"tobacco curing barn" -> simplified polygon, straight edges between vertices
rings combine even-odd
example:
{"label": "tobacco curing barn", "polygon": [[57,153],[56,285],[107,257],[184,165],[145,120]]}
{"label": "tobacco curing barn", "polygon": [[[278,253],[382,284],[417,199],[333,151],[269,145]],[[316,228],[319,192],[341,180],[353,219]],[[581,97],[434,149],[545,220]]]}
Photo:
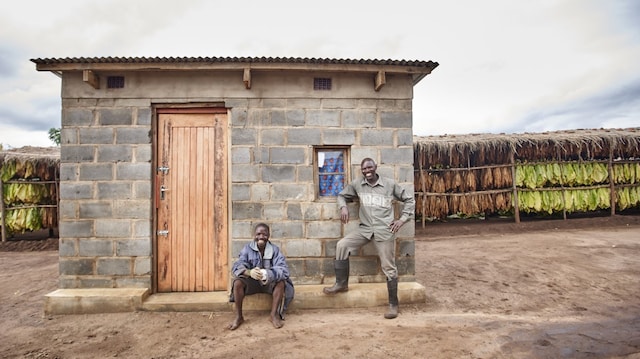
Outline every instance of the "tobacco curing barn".
{"label": "tobacco curing barn", "polygon": [[[335,245],[345,232],[357,224],[357,203],[350,206],[353,219],[346,227],[340,223],[335,194],[346,182],[360,175],[359,164],[364,156],[377,160],[379,173],[394,178],[413,193],[414,185],[412,110],[413,87],[439,65],[431,61],[323,59],[246,57],[242,58],[202,57],[164,58],[101,57],[32,59],[38,71],[48,71],[60,77],[62,98],[59,224],[59,289],[45,296],[46,313],[80,313],[141,310],[214,310],[228,308],[227,295],[230,284],[230,267],[243,244],[252,239],[254,225],[263,221],[271,226],[272,240],[281,247],[287,257],[297,294],[292,306],[305,307],[369,306],[386,304],[386,288],[373,247],[366,246],[352,261],[350,282],[354,288],[338,299],[322,296],[322,286],[332,282]],[[396,253],[399,272],[401,302],[423,301],[426,294],[414,278],[414,224],[411,220],[399,233]],[[262,307],[258,298],[253,306]]]}

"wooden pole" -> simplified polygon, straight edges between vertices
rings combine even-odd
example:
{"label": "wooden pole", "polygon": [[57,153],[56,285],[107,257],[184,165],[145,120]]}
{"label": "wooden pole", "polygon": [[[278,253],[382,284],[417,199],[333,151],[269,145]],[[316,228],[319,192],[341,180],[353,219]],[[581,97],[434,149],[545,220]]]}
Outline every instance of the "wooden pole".
{"label": "wooden pole", "polygon": [[426,220],[425,216],[426,212],[425,208],[426,206],[426,185],[421,161],[420,160],[419,166],[422,195],[420,199],[421,201],[421,222],[422,228],[425,228],[426,224]]}
{"label": "wooden pole", "polygon": [[516,223],[520,223],[519,203],[518,200],[518,192],[516,182],[516,171],[514,154],[513,150],[511,150],[510,155],[511,168],[512,176],[513,196],[514,208],[514,213],[515,221]]}
{"label": "wooden pole", "polygon": [[609,146],[609,151],[608,172],[609,176],[610,198],[610,204],[611,208],[610,215],[613,216],[615,215],[616,196],[615,187],[615,183],[613,163],[613,145],[610,141]]}
{"label": "wooden pole", "polygon": [[560,182],[561,192],[560,190],[563,207],[563,219],[566,220],[567,218],[567,206],[565,196],[565,192],[566,190],[564,186],[564,178],[563,171],[564,165],[568,165],[568,164],[561,161],[561,157],[560,150],[558,147],[558,164],[560,167]]}
{"label": "wooden pole", "polygon": [[[55,190],[56,198],[56,218],[54,223],[54,227],[58,230],[58,235],[59,237],[59,233],[60,211],[60,181],[59,164],[55,168],[55,173],[54,178],[55,182],[54,186],[56,186]],[[53,236],[53,233],[51,233],[51,236]]]}
{"label": "wooden pole", "polygon": [[1,178],[0,179],[0,217],[1,215],[0,226],[1,238],[2,242],[6,242],[6,216],[4,202],[4,184]]}

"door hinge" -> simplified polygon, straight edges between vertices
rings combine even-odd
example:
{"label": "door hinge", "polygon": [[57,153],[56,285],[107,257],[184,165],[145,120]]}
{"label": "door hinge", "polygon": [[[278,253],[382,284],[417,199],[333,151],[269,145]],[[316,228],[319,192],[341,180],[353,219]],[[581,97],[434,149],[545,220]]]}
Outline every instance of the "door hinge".
{"label": "door hinge", "polygon": [[157,235],[160,236],[168,236],[169,232],[168,230],[159,230],[158,232],[157,230]]}
{"label": "door hinge", "polygon": [[158,167],[157,170],[158,172],[162,172],[166,175],[168,173],[169,169],[169,167],[165,166],[160,166],[162,167]]}

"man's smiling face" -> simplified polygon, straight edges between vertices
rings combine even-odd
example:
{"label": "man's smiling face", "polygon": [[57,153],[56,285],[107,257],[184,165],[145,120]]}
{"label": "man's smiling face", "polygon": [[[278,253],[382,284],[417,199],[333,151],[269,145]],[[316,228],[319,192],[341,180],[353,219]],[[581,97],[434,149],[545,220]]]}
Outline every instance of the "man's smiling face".
{"label": "man's smiling face", "polygon": [[254,239],[257,243],[258,247],[261,249],[265,248],[266,244],[266,243],[269,239],[269,230],[262,226],[260,226],[256,228]]}
{"label": "man's smiling face", "polygon": [[361,171],[366,180],[370,182],[375,181],[376,177],[376,171],[377,167],[375,163],[372,161],[365,161],[361,166]]}

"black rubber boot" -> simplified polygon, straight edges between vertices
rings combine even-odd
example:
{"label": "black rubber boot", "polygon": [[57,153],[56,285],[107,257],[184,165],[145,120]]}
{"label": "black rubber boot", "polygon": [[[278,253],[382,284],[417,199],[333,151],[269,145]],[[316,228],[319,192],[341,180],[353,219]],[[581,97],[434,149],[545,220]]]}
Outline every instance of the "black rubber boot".
{"label": "black rubber boot", "polygon": [[348,291],[349,265],[349,259],[344,260],[334,260],[334,266],[336,277],[336,283],[331,287],[326,287],[322,289],[324,294],[332,295],[340,292],[344,292]]}
{"label": "black rubber boot", "polygon": [[398,315],[398,298],[397,293],[398,283],[397,278],[395,278],[387,281],[387,285],[389,300],[389,307],[388,311],[383,315],[387,319],[395,319]]}

